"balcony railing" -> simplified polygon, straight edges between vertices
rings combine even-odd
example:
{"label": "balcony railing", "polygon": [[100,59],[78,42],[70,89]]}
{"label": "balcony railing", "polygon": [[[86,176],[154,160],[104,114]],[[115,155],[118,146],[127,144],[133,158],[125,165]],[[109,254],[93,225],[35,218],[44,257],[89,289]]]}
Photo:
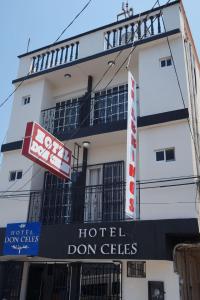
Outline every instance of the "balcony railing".
{"label": "balcony railing", "polygon": [[51,50],[46,51],[41,53],[36,56],[33,56],[32,59],[30,71],[31,74],[51,68],[71,62],[77,59],[78,59],[79,51],[79,41],[76,41],[76,42],[59,47],[56,48]]}
{"label": "balcony railing", "polygon": [[[93,186],[87,186],[84,188],[79,188],[78,193],[84,193],[85,197],[84,214],[84,222],[119,221],[124,219],[125,191],[125,183],[123,182]],[[65,188],[59,189],[45,190],[42,192],[35,192],[31,193],[30,198],[28,221],[33,222],[39,221],[45,224],[65,224],[73,222],[72,210],[73,196],[74,195],[72,185],[68,184]]]}
{"label": "balcony railing", "polygon": [[156,12],[156,14],[151,14],[148,16],[144,16],[128,23],[122,26],[114,28],[115,29],[110,30],[105,33],[105,48],[106,50],[110,49],[131,43],[137,42],[139,40],[148,38],[152,36],[160,34],[164,32],[164,28],[161,15],[160,13]]}
{"label": "balcony railing", "polygon": [[80,123],[80,108],[82,104],[81,98],[76,98],[65,101],[63,101],[56,103],[56,106],[52,108],[44,110],[42,110],[41,115],[41,120],[42,126],[50,132],[54,134],[58,133],[62,131],[69,131],[78,127]]}
{"label": "balcony railing", "polygon": [[[95,93],[91,99],[86,99],[86,101],[90,102],[89,109],[87,113],[89,118],[88,126],[93,126],[99,124],[104,124],[122,120],[126,120],[127,116],[128,89],[128,84],[124,84],[119,86],[100,91]],[[84,104],[83,103],[84,97],[80,97],[56,103],[56,107],[50,108],[51,109],[42,110],[41,115],[41,122],[42,126],[50,132],[54,134],[69,131],[76,128],[81,126],[82,124],[81,120],[85,119],[85,115],[81,117],[81,109]]]}

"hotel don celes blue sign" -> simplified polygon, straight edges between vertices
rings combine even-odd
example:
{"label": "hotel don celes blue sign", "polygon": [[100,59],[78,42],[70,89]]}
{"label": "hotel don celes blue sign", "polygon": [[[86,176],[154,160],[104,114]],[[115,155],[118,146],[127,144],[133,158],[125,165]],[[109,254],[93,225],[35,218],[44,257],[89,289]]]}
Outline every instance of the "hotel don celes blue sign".
{"label": "hotel don celes blue sign", "polygon": [[23,223],[7,224],[6,232],[5,236],[4,245],[4,249],[3,254],[6,255],[21,255],[25,256],[29,255],[34,256],[38,254],[39,243],[41,224],[37,222],[33,222],[35,223]]}

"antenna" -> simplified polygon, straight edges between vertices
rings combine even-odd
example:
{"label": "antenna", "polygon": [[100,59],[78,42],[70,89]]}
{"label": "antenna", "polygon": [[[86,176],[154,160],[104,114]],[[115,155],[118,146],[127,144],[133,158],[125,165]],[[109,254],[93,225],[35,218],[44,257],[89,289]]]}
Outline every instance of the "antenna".
{"label": "antenna", "polygon": [[30,41],[30,37],[29,37],[27,45],[27,54],[29,50]]}
{"label": "antenna", "polygon": [[125,19],[130,17],[133,16],[133,8],[130,8],[129,10],[129,5],[128,0],[126,0],[126,5],[125,2],[122,2],[122,12],[117,15],[117,22],[121,16],[124,16]]}

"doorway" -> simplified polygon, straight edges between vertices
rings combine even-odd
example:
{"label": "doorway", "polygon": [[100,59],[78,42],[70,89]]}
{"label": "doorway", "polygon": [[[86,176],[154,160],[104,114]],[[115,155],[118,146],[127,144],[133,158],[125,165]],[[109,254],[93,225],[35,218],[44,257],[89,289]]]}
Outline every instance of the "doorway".
{"label": "doorway", "polygon": [[30,265],[28,282],[26,299],[29,300],[69,300],[70,284],[70,271],[69,264],[61,264],[57,263],[49,264],[42,264],[34,263]]}
{"label": "doorway", "polygon": [[[66,263],[43,263],[45,264],[34,263],[30,264],[27,288],[26,300],[103,300],[121,300],[121,263],[86,263],[74,262],[70,264]],[[15,299],[19,300],[19,298]]]}

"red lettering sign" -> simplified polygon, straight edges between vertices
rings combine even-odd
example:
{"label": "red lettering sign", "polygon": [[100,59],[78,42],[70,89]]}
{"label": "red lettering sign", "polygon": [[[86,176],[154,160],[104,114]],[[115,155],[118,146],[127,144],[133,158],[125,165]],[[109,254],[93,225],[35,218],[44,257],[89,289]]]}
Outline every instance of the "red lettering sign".
{"label": "red lettering sign", "polygon": [[50,171],[52,173],[59,177],[64,178],[62,179],[70,178],[71,174],[71,164],[72,152],[61,142],[51,134],[38,124],[34,122],[27,123],[25,136],[22,149],[22,154],[31,160]]}
{"label": "red lettering sign", "polygon": [[126,169],[127,167],[126,176],[126,213],[128,217],[135,219],[137,218],[136,211],[137,204],[136,201],[136,160],[137,138],[137,118],[136,95],[136,86],[135,81],[131,73],[129,71],[128,78],[128,102],[127,133],[127,162]]}

